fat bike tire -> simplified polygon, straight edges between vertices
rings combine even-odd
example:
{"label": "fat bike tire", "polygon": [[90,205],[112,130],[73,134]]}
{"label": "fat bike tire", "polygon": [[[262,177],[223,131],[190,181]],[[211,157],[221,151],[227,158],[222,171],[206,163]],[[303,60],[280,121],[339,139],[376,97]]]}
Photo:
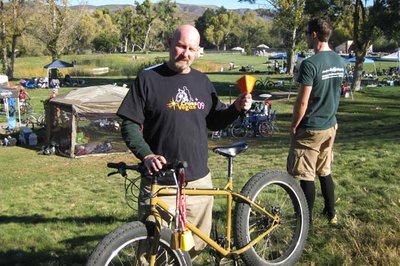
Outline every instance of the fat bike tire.
{"label": "fat bike tire", "polygon": [[[241,254],[241,259],[248,265],[260,266],[265,265],[293,265],[300,257],[304,248],[308,234],[309,224],[309,213],[307,203],[303,192],[299,184],[294,178],[287,174],[279,171],[264,171],[253,176],[242,189],[241,194],[251,199],[273,215],[279,215],[280,221],[277,227],[255,244],[247,251]],[[269,217],[254,209],[247,202],[239,202],[236,206],[236,221],[234,231],[234,236],[238,248],[241,248],[260,235],[273,225],[273,220]]]}
{"label": "fat bike tire", "polygon": [[[126,265],[149,265],[147,254],[150,246],[148,229],[146,227],[144,223],[137,221],[128,223],[118,228],[114,231],[108,234],[97,246],[90,256],[86,265],[89,266]],[[170,248],[171,230],[164,228],[161,231],[161,235],[156,260],[156,265],[159,266],[169,265],[180,266],[192,266],[189,254],[180,250],[174,250]]]}

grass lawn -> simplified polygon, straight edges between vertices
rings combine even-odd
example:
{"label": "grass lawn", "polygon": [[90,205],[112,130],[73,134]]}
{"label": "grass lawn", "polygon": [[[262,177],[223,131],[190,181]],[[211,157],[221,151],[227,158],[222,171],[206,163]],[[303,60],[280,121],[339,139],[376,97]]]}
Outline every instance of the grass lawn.
{"label": "grass lawn", "polygon": [[[122,161],[133,163],[138,161],[130,154],[70,159],[58,156],[38,155],[39,146],[35,148],[19,147],[0,147],[0,265],[84,265],[86,259],[97,243],[109,232],[124,223],[135,219],[137,213],[126,206],[124,198],[123,177],[115,176],[107,177],[106,163]],[[383,87],[379,88],[367,88],[355,94],[354,99],[342,99],[338,113],[339,129],[335,147],[333,174],[336,187],[337,209],[340,227],[330,228],[321,214],[323,205],[318,182],[316,204],[314,212],[315,222],[299,265],[397,265],[400,243],[400,170],[400,126],[399,115],[400,87]],[[294,97],[274,100],[273,107],[277,112],[280,132],[269,138],[247,139],[251,149],[236,158],[234,166],[235,185],[237,190],[254,174],[265,169],[276,169],[284,171],[289,143],[289,124]],[[229,100],[229,86],[243,74],[236,71],[221,73],[210,71],[209,75],[225,100]],[[224,182],[227,167],[226,160],[210,151],[209,165],[214,177],[214,183],[217,187]],[[31,95],[36,106],[40,106],[40,100],[50,94],[49,90],[31,90]],[[209,148],[238,141],[229,137],[218,141],[209,141]],[[216,218],[222,220],[223,201],[217,200],[215,206]],[[204,253],[199,264],[208,265],[208,255]],[[109,77],[92,79],[97,82],[111,82]],[[112,80],[124,81],[125,77],[117,77]],[[62,88],[60,92],[66,92],[72,88]],[[238,93],[232,89],[232,95]]]}

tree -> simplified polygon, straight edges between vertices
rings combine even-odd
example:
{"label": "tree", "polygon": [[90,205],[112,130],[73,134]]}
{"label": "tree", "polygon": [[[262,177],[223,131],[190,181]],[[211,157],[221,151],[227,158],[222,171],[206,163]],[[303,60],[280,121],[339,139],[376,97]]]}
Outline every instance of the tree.
{"label": "tree", "polygon": [[[28,10],[26,4],[24,0],[12,0],[6,5],[4,5],[2,0],[0,3],[1,30],[2,60],[2,64],[4,73],[11,79],[14,77],[14,66],[17,48],[18,40],[22,35],[26,29],[27,21],[26,23],[26,18],[28,15]],[[8,52],[9,41],[11,41],[9,57],[8,56]]]}
{"label": "tree", "polygon": [[207,8],[205,12],[195,21],[195,26],[198,30],[200,34],[200,45],[204,47],[215,46],[209,42],[205,37],[204,35],[207,27],[210,23],[211,19],[215,16],[215,12],[213,9]]}
{"label": "tree", "polygon": [[31,33],[33,35],[44,43],[53,60],[58,59],[68,46],[70,46],[73,41],[73,32],[80,20],[81,16],[76,14],[83,14],[83,12],[74,13],[70,12],[69,4],[68,0],[38,0],[34,10],[31,11],[31,16],[35,18],[35,22],[30,29]]}
{"label": "tree", "polygon": [[154,8],[154,4],[149,0],[144,0],[142,4],[139,4],[136,0],[135,3],[136,7],[136,11],[138,15],[143,17],[143,19],[142,24],[144,21],[144,23],[146,27],[144,40],[142,48],[144,50],[146,50],[149,36],[154,20],[157,18],[157,15]]}
{"label": "tree", "polygon": [[104,32],[103,32],[94,38],[93,43],[94,47],[96,50],[97,51],[107,52],[109,53],[113,52],[120,42],[118,36],[112,34],[108,34]]}
{"label": "tree", "polygon": [[211,17],[207,23],[205,28],[204,37],[211,43],[217,47],[217,50],[219,50],[221,45],[223,45],[223,50],[226,50],[226,46],[229,37],[232,33],[236,25],[239,20],[239,14],[229,11],[222,7],[216,11],[214,16]]}
{"label": "tree", "polygon": [[[298,32],[304,24],[306,18],[304,12],[305,4],[305,0],[266,0],[276,11],[276,16],[274,20],[274,24],[280,29],[282,36],[285,41],[285,45],[287,50],[288,59],[287,60],[287,68],[289,73],[293,75],[293,70],[294,66],[296,51],[296,44],[300,36]],[[255,0],[239,0],[239,2],[246,2],[255,3]]]}
{"label": "tree", "polygon": [[[367,48],[371,45],[373,38],[377,37],[377,33],[375,25],[371,25],[372,20],[370,18],[366,8],[363,4],[361,0],[355,0],[353,18],[353,44],[355,48],[356,61],[355,64],[353,81],[351,87],[352,90],[355,91],[360,90],[361,81],[363,69],[363,62],[367,52]],[[368,27],[372,26],[372,28]]]}
{"label": "tree", "polygon": [[92,50],[93,46],[92,42],[97,35],[100,30],[95,18],[85,10],[84,10],[81,16],[81,18],[71,34],[72,42],[67,51],[65,52],[74,53],[78,53],[78,54],[82,53],[86,50]]}
{"label": "tree", "polygon": [[[165,37],[166,33],[170,34],[175,27],[178,21],[175,17],[176,3],[169,0],[163,0],[156,6],[152,4],[150,0],[144,0],[142,4],[135,2],[137,15],[135,19],[136,27],[139,31],[138,34],[144,31],[144,37],[140,37],[135,39],[143,39],[142,50],[146,50],[149,43],[153,43],[155,42],[148,39],[152,36],[155,37],[159,34],[151,34],[152,29],[153,25],[156,21],[160,21],[164,23],[164,27],[159,27],[160,31],[161,37]],[[143,30],[139,29],[142,28]]]}
{"label": "tree", "polygon": [[266,39],[267,41],[269,36],[268,32],[269,28],[268,23],[264,19],[257,17],[257,13],[254,11],[249,11],[242,15],[238,24],[237,22],[237,28],[234,34],[238,39],[238,45],[244,47],[249,54],[254,46],[255,47],[257,44],[264,43]]}
{"label": "tree", "polygon": [[167,43],[167,37],[172,36],[172,35],[180,21],[180,19],[175,15],[177,10],[177,6],[175,2],[171,2],[171,0],[164,0],[159,2],[157,7],[158,19],[162,22],[162,26],[160,30],[159,38],[161,39],[161,44],[162,42],[165,46]]}
{"label": "tree", "polygon": [[284,1],[280,0],[272,1],[277,10],[277,15],[274,21],[282,31],[285,42],[287,49],[287,70],[289,74],[293,74],[294,65],[295,65],[296,48],[296,44],[301,35],[298,33],[305,21],[304,10],[305,4],[305,0],[288,0]]}
{"label": "tree", "polygon": [[118,25],[120,31],[121,41],[123,45],[122,51],[127,53],[129,44],[132,40],[133,36],[136,33],[133,31],[134,25],[134,20],[135,12],[133,8],[131,7],[127,7],[121,11],[117,11],[115,15],[114,13],[115,20]]}
{"label": "tree", "polygon": [[[99,52],[100,51],[110,52],[117,50],[120,45],[120,36],[121,32],[117,25],[115,24],[111,15],[109,11],[106,7],[105,9],[98,10],[97,9],[93,15],[97,26],[96,32],[96,36],[93,41],[93,46],[94,44],[95,49],[100,48]],[[111,48],[110,45],[115,45]]]}
{"label": "tree", "polygon": [[1,35],[0,35],[2,50],[1,48],[2,58],[2,65],[3,73],[7,73],[8,71],[7,49],[7,44],[6,37],[7,39],[6,26],[5,17],[6,17],[5,13],[5,9],[3,1],[0,1],[0,17],[1,31]]}
{"label": "tree", "polygon": [[356,0],[354,4],[353,27],[353,43],[355,47],[355,53],[356,59],[354,76],[351,90],[356,91],[360,89],[363,67],[363,62],[367,53],[367,50],[375,39],[379,39],[380,36],[385,35],[389,38],[395,38],[400,36],[399,32],[400,26],[399,16],[400,10],[400,3],[396,0],[375,0],[372,6],[366,7],[361,0]]}
{"label": "tree", "polygon": [[399,20],[400,12],[400,2],[397,0],[388,0],[384,1],[377,1],[373,8],[375,8],[370,12],[374,12],[374,16],[376,17],[375,22],[376,20],[377,25],[382,31],[384,36],[388,40],[393,42],[397,44],[396,47],[397,49],[400,45],[400,18]]}

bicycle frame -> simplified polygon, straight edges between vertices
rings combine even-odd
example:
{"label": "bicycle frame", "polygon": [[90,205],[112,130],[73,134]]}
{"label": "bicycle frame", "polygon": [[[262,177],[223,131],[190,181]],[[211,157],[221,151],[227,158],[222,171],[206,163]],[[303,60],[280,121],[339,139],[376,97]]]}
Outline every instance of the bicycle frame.
{"label": "bicycle frame", "polygon": [[[226,246],[224,247],[205,234],[198,228],[190,222],[187,223],[187,228],[225,257],[235,255],[239,255],[245,252],[268,234],[269,234],[280,224],[280,218],[277,214],[273,215],[255,202],[239,193],[233,191],[233,184],[232,177],[228,177],[228,181],[223,189],[215,188],[205,189],[191,188],[187,188],[185,192],[187,196],[225,196],[227,209],[226,210]],[[258,237],[254,239],[246,245],[237,249],[233,250],[231,241],[232,221],[232,206],[233,202],[238,200],[244,201],[247,203],[253,208],[273,220],[272,226],[261,233]],[[154,265],[156,253],[157,253],[158,239],[162,224],[162,219],[158,207],[173,217],[176,215],[169,211],[169,205],[159,197],[162,196],[172,196],[176,195],[176,188],[172,186],[161,187],[161,186],[153,182],[151,189],[152,196],[150,200],[151,212],[156,220],[156,233],[152,246],[152,256],[150,260],[150,265]]]}

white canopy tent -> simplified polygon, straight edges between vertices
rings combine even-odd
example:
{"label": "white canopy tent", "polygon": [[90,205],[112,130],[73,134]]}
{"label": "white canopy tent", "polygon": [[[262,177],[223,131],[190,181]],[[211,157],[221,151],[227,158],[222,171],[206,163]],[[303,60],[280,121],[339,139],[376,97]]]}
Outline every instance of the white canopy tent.
{"label": "white canopy tent", "polygon": [[398,72],[400,75],[400,48],[398,48],[396,52],[393,53],[386,56],[381,57],[380,60],[385,61],[398,62]]}
{"label": "white canopy tent", "polygon": [[240,51],[242,53],[246,52],[245,51],[245,49],[241,47],[235,47],[230,50],[235,51]]}
{"label": "white canopy tent", "polygon": [[261,44],[256,47],[258,48],[265,49],[269,49],[270,47],[264,44]]}
{"label": "white canopy tent", "polygon": [[384,56],[381,57],[380,60],[385,61],[400,62],[400,48],[397,48],[399,49],[395,52],[391,54]]}

